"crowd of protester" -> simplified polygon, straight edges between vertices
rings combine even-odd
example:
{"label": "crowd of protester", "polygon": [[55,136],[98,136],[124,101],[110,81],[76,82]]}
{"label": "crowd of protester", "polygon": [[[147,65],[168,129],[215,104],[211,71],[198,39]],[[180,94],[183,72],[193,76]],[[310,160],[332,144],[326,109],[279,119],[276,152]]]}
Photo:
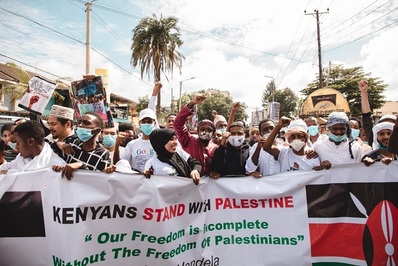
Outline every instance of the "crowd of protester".
{"label": "crowd of protester", "polygon": [[361,163],[367,166],[377,163],[388,164],[397,159],[398,149],[398,121],[396,115],[385,115],[375,124],[373,120],[367,94],[368,82],[363,80],[358,83],[361,99],[362,115],[361,119],[349,117],[343,112],[333,112],[328,115],[326,122],[326,131],[321,130],[318,118],[310,116],[305,119],[282,117],[278,121],[264,120],[248,129],[243,121],[235,121],[235,115],[240,106],[239,102],[233,103],[228,119],[213,110],[213,120],[205,119],[197,121],[196,129],[188,128],[188,122],[195,115],[196,105],[202,104],[206,99],[206,95],[198,94],[176,114],[167,114],[165,125],[160,125],[154,111],[156,96],[162,87],[162,83],[156,82],[148,107],[140,112],[138,126],[131,123],[121,123],[111,128],[105,127],[101,116],[93,112],[86,113],[75,122],[74,109],[57,105],[53,105],[46,122],[21,119],[5,125],[1,128],[0,153],[0,170],[2,174],[18,171],[31,171],[43,168],[51,168],[70,180],[75,170],[80,169],[110,173],[115,172],[142,174],[149,179],[153,175],[188,177],[192,179],[195,184],[199,184],[201,175],[216,179],[222,177],[249,176],[259,178],[289,171],[317,171],[326,170],[338,164]]}

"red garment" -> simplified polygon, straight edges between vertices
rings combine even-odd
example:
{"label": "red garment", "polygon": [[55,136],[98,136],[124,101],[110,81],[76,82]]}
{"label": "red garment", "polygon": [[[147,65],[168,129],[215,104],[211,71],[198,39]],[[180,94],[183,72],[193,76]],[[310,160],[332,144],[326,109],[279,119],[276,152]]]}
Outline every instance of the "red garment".
{"label": "red garment", "polygon": [[198,137],[191,134],[185,124],[188,120],[189,116],[193,115],[194,111],[190,109],[185,105],[180,111],[177,115],[173,125],[174,131],[182,148],[194,158],[199,161],[202,166],[201,176],[209,174],[210,170],[210,161],[215,151],[218,146],[210,140],[207,146],[203,146],[201,142]]}

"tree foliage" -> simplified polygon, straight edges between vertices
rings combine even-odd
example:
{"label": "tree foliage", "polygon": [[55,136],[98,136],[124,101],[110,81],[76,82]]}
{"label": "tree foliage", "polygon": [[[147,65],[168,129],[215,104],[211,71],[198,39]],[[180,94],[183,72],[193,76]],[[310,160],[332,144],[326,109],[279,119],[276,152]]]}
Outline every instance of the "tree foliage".
{"label": "tree foliage", "polygon": [[139,113],[142,110],[148,108],[149,100],[148,94],[144,96],[138,98],[138,102],[136,106],[135,107],[135,111]]}
{"label": "tree foliage", "polygon": [[[172,72],[175,65],[181,70],[183,57],[177,50],[183,43],[180,37],[179,29],[177,25],[178,19],[174,17],[167,17],[163,18],[162,16],[158,19],[154,13],[151,17],[143,18],[133,30],[131,65],[135,68],[139,63],[142,79],[145,72],[149,78],[151,73],[153,74],[155,81],[161,81],[161,72]],[[161,92],[157,96],[157,102],[156,111],[158,115],[160,112]]]}
{"label": "tree foliage", "polygon": [[[233,101],[232,97],[224,95],[217,89],[215,93],[207,94],[206,100],[200,105],[198,105],[197,109],[198,119],[200,120],[205,119],[209,119],[213,121],[212,110],[216,110],[219,115],[222,115],[228,120],[230,113],[232,107]],[[246,120],[249,116],[244,112],[247,107],[245,103],[241,103],[240,107],[237,111],[235,116],[235,120]]]}
{"label": "tree foliage", "polygon": [[[329,76],[324,82],[324,84],[328,83],[327,87],[335,89],[344,95],[348,102],[352,116],[361,116],[361,97],[358,85],[359,81],[363,79],[368,80],[369,84],[368,93],[370,106],[372,110],[380,108],[385,102],[384,97],[382,94],[387,86],[379,77],[371,77],[371,73],[365,73],[362,67],[343,68],[343,65],[332,65]],[[312,83],[308,84],[306,88],[301,91],[301,93],[307,96],[309,95],[318,88],[318,80],[314,80]]]}
{"label": "tree foliage", "polygon": [[262,98],[262,107],[267,108],[267,104],[268,102],[272,101],[272,96],[273,92],[276,87],[273,80],[266,85],[266,89],[263,91]]}
{"label": "tree foliage", "polygon": [[288,88],[281,90],[276,89],[272,80],[270,83],[268,83],[266,88],[263,92],[262,97],[262,107],[267,108],[268,103],[274,101],[280,103],[280,116],[295,116],[297,109],[299,98],[292,89]]}
{"label": "tree foliage", "polygon": [[280,117],[283,116],[294,116],[295,112],[297,108],[296,108],[298,104],[299,98],[292,89],[288,88],[286,88],[282,90],[275,90],[274,97],[275,102],[279,102],[280,104]]}

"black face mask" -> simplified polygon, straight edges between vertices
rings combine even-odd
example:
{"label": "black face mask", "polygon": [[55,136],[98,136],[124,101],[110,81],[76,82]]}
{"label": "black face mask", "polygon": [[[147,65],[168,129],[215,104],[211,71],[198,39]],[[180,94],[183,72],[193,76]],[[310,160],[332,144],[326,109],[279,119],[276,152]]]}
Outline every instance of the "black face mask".
{"label": "black face mask", "polygon": [[206,146],[207,146],[210,141],[210,139],[205,138],[201,138],[199,137],[200,142]]}
{"label": "black face mask", "polygon": [[250,140],[249,143],[250,146],[252,146],[256,143],[258,142],[254,140]]}

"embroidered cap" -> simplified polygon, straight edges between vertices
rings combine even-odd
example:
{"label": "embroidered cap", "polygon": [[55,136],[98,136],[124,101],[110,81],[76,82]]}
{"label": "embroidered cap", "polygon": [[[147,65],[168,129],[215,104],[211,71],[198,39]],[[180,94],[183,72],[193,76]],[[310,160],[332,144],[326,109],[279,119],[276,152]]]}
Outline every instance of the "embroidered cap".
{"label": "embroidered cap", "polygon": [[74,110],[74,109],[62,106],[57,105],[53,105],[52,107],[49,115],[52,115],[58,118],[61,118],[69,120],[73,120]]}

